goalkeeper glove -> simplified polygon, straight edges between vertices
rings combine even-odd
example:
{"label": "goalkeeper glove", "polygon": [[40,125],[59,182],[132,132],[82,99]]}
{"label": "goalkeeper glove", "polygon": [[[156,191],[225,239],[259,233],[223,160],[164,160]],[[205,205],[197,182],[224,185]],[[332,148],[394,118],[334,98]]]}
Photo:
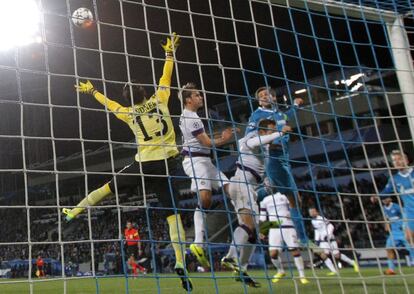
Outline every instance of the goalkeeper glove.
{"label": "goalkeeper glove", "polygon": [[260,223],[259,228],[259,232],[264,235],[268,235],[270,229],[275,228],[276,228],[280,227],[281,223],[281,221],[267,221]]}
{"label": "goalkeeper glove", "polygon": [[80,82],[79,85],[75,85],[76,90],[80,93],[86,94],[90,94],[93,95],[96,90],[95,90],[93,85],[92,84],[88,79],[86,82],[87,83]]}
{"label": "goalkeeper glove", "polygon": [[167,56],[171,57],[179,45],[180,41],[180,37],[175,33],[174,32],[171,38],[167,38],[165,43],[163,42],[162,41],[161,45],[165,52],[166,56]]}

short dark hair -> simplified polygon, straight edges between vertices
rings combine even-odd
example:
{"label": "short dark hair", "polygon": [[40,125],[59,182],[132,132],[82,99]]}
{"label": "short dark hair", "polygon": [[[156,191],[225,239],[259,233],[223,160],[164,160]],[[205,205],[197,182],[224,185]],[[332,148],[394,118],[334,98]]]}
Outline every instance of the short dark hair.
{"label": "short dark hair", "polygon": [[193,91],[199,90],[198,89],[195,83],[189,82],[188,81],[182,88],[181,92],[179,96],[180,100],[184,103],[185,106],[186,102],[186,99],[191,97]]}
{"label": "short dark hair", "polygon": [[[128,82],[124,84],[122,92],[122,96],[127,104],[131,104],[131,100],[133,104],[141,104],[147,96],[147,94],[144,86],[135,84],[138,82],[135,80],[131,80],[131,83],[128,83]],[[131,98],[131,96],[131,89],[133,94]]]}
{"label": "short dark hair", "polygon": [[263,119],[259,121],[258,125],[258,129],[266,129],[264,130],[268,129],[268,126],[271,125],[276,125],[276,122],[274,120],[270,119]]}
{"label": "short dark hair", "polygon": [[256,91],[255,94],[255,98],[258,99],[258,96],[260,92],[265,90],[269,91],[269,92],[272,96],[276,97],[276,92],[273,88],[266,86],[261,86],[263,87],[259,87]]}

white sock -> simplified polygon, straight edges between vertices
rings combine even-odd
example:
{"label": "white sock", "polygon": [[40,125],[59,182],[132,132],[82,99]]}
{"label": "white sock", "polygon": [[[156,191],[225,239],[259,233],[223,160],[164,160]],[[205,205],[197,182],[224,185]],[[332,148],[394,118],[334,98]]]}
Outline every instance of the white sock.
{"label": "white sock", "polygon": [[299,273],[299,276],[300,278],[304,278],[305,277],[304,270],[304,264],[302,256],[295,256],[294,258],[294,262],[297,269]]}
{"label": "white sock", "polygon": [[352,266],[354,266],[355,262],[349,258],[345,255],[344,254],[340,254],[340,259],[345,262]]}
{"label": "white sock", "polygon": [[226,256],[226,257],[230,258],[234,258],[238,263],[239,261],[237,257],[237,249],[241,247],[238,246],[241,246],[247,243],[248,238],[248,234],[247,233],[244,229],[239,226],[234,230],[233,235],[233,241],[228,253]]}
{"label": "white sock", "polygon": [[337,271],[334,266],[331,259],[330,258],[326,258],[328,259],[324,260],[324,263],[328,268],[331,272],[333,272],[337,273]]}
{"label": "white sock", "polygon": [[240,250],[240,261],[241,267],[245,270],[247,269],[248,263],[251,257],[255,250],[256,246],[256,245],[249,242],[246,242],[245,246],[243,246]]}
{"label": "white sock", "polygon": [[226,258],[234,258],[232,259],[237,260],[237,248],[232,244],[229,248],[229,250],[226,256]]}
{"label": "white sock", "polygon": [[204,241],[204,230],[205,226],[204,225],[204,221],[203,212],[197,207],[194,213],[194,224],[195,236],[194,243],[199,244],[203,243]]}
{"label": "white sock", "polygon": [[273,265],[274,265],[278,272],[279,273],[283,273],[285,272],[283,266],[282,262],[281,261],[281,257],[279,256],[278,255],[277,259],[275,259],[271,258],[271,261]]}

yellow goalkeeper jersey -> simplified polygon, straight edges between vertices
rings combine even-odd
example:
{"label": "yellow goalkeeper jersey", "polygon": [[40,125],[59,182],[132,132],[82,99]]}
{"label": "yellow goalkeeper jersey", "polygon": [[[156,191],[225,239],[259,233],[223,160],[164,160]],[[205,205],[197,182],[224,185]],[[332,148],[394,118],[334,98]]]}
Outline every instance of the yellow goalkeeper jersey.
{"label": "yellow goalkeeper jersey", "polygon": [[175,137],[175,133],[168,107],[168,103],[170,95],[170,89],[173,66],[173,61],[171,57],[167,57],[166,61],[164,65],[163,74],[159,82],[158,88],[155,94],[143,102],[132,107],[125,107],[110,99],[97,91],[94,96],[101,104],[106,105],[107,109],[113,112],[117,118],[127,123],[130,128],[136,137],[137,149],[135,160],[143,162],[161,160],[169,158],[178,154],[179,152],[176,145]]}

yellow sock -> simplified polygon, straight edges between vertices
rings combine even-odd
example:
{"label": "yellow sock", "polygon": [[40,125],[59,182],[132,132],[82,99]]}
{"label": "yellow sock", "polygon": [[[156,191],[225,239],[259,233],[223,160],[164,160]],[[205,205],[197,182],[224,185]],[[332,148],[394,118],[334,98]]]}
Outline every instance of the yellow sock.
{"label": "yellow sock", "polygon": [[186,247],[184,241],[185,243],[185,232],[182,223],[181,218],[179,214],[176,215],[172,215],[166,218],[169,225],[169,231],[171,242],[175,252],[176,260],[176,261],[182,263],[185,267],[185,249]]}
{"label": "yellow sock", "polygon": [[85,210],[87,206],[93,206],[100,202],[101,201],[106,197],[111,194],[112,194],[112,191],[111,191],[108,183],[103,186],[102,187],[95,190],[90,193],[74,208],[70,211],[71,215],[74,217],[81,213]]}

